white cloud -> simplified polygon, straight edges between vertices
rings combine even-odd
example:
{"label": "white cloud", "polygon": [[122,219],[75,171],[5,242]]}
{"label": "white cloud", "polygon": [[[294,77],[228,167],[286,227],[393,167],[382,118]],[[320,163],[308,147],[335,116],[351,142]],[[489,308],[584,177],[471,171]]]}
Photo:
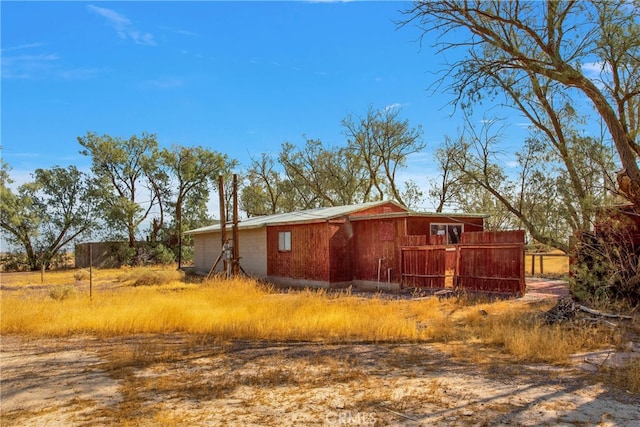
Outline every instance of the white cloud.
{"label": "white cloud", "polygon": [[608,72],[611,70],[607,64],[600,62],[590,62],[582,65],[582,69],[585,74],[595,76],[599,76],[603,72]]}
{"label": "white cloud", "polygon": [[384,111],[388,112],[389,111],[394,109],[398,109],[403,107],[403,104],[399,103],[394,103],[384,107]]}
{"label": "white cloud", "polygon": [[2,78],[21,79],[25,79],[35,77],[41,77],[49,73],[56,67],[56,62],[61,58],[56,54],[37,54],[32,55],[2,56]]}
{"label": "white cloud", "polygon": [[105,18],[107,24],[113,28],[119,37],[126,40],[129,39],[137,44],[153,46],[156,45],[154,37],[151,33],[138,31],[133,24],[130,19],[125,16],[118,13],[113,10],[90,5],[88,5],[87,9],[92,12]]}
{"label": "white cloud", "polygon": [[15,46],[8,47],[0,49],[0,52],[5,52],[19,50],[35,48],[45,46],[45,44],[43,43],[30,43],[26,44]]}
{"label": "white cloud", "polygon": [[190,36],[199,37],[200,35],[201,34],[191,31],[187,30],[179,29],[163,26],[158,26],[159,29],[166,31],[172,32],[176,34]]}

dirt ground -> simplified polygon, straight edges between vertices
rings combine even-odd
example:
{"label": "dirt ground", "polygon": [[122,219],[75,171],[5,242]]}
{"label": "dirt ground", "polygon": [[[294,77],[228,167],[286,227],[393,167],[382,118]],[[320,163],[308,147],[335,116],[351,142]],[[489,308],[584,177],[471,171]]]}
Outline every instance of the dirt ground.
{"label": "dirt ground", "polygon": [[[1,426],[189,425],[204,426],[430,426],[505,425],[538,426],[542,425],[635,426],[640,424],[640,400],[637,395],[604,386],[598,379],[598,366],[622,356],[607,351],[575,357],[575,364],[561,367],[546,365],[518,364],[469,345],[385,344],[358,343],[335,345],[305,343],[243,342],[218,342],[214,338],[172,335],[98,339],[89,336],[58,339],[27,339],[19,337],[1,337]],[[527,298],[552,298],[565,291],[560,282],[539,281],[530,284]]]}

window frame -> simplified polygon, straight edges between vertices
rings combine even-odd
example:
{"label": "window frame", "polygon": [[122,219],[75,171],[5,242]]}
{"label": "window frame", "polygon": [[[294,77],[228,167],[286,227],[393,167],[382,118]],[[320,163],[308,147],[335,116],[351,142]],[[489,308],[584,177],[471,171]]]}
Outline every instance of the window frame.
{"label": "window frame", "polygon": [[[464,231],[464,224],[460,223],[431,223],[429,231],[430,231],[430,237],[435,235],[439,235],[444,234],[446,237],[446,245],[459,244],[460,242],[460,236]],[[452,233],[451,229],[455,229],[459,230],[458,233],[458,242],[452,242],[451,239]],[[437,233],[438,227],[444,226],[444,233]],[[434,234],[434,226],[436,231]]]}
{"label": "window frame", "polygon": [[291,231],[278,231],[278,251],[281,252],[290,252],[291,250]]}

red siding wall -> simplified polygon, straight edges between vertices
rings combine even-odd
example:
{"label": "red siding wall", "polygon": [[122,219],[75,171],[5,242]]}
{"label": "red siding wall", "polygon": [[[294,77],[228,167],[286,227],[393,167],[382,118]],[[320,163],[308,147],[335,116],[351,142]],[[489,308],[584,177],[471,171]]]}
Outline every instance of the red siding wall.
{"label": "red siding wall", "polygon": [[[482,231],[483,218],[468,218],[454,219],[437,216],[410,216],[362,218],[364,216],[405,211],[401,208],[391,204],[359,212],[350,216],[360,218],[350,221],[339,219],[313,224],[299,224],[272,226],[267,227],[267,276],[332,283],[349,282],[354,280],[402,283],[402,245],[423,245],[429,241],[430,227],[432,223],[464,223],[464,233],[472,231]],[[278,233],[282,231],[291,231],[291,251],[278,251]]]}
{"label": "red siding wall", "polygon": [[[432,288],[442,288],[452,285],[461,290],[501,293],[506,294],[523,294],[525,290],[524,273],[524,231],[512,231],[463,233],[460,245],[409,245],[413,243],[420,243],[420,239],[413,237],[404,240],[408,244],[403,248],[404,260],[404,286],[420,286]],[[452,284],[448,285],[444,279],[452,268]],[[449,255],[453,255],[453,266]]]}
{"label": "red siding wall", "polygon": [[349,214],[350,217],[358,217],[362,216],[384,214],[391,213],[406,212],[406,209],[398,206],[392,203],[387,203],[389,204],[374,207],[357,212]]}
{"label": "red siding wall", "polygon": [[[273,226],[267,227],[267,275],[273,276],[322,281],[329,281],[329,224],[324,223],[292,225]],[[291,251],[285,252],[278,251],[278,235],[279,231],[291,231]]]}
{"label": "red siding wall", "polygon": [[[380,281],[385,283],[389,280],[394,283],[399,283],[401,276],[401,244],[405,231],[405,218],[394,218],[390,219],[375,219],[352,222],[354,231],[353,244],[353,280],[378,281],[378,270],[380,265]],[[388,268],[392,269],[388,278]]]}
{"label": "red siding wall", "polygon": [[330,256],[330,280],[332,283],[343,282],[349,282],[353,279],[352,266],[352,251],[353,229],[351,222],[342,221],[340,222],[333,222],[328,225],[330,240],[329,239]]}

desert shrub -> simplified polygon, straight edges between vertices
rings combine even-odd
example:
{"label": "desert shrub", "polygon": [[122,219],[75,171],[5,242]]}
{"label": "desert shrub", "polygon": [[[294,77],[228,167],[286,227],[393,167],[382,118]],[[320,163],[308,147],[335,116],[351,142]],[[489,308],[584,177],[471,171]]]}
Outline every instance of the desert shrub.
{"label": "desert shrub", "polygon": [[633,238],[635,226],[629,219],[612,216],[599,223],[596,232],[585,232],[580,235],[574,253],[574,261],[571,271],[570,289],[573,295],[579,300],[598,306],[604,307],[622,303],[632,306],[640,304],[640,257],[634,245]]}
{"label": "desert shrub", "polygon": [[30,270],[28,259],[26,254],[18,252],[7,252],[0,255],[0,263],[2,266],[2,271],[26,271]]}
{"label": "desert shrub", "polygon": [[163,265],[167,265],[171,264],[175,262],[175,257],[174,253],[163,245],[159,243],[152,251],[152,257],[153,261],[157,264]]}
{"label": "desert shrub", "polygon": [[70,285],[59,285],[51,288],[49,292],[49,296],[53,299],[58,301],[62,301],[76,296],[77,292],[76,288]]}
{"label": "desert shrub", "polygon": [[146,267],[148,268],[134,268],[121,277],[120,280],[124,282],[129,282],[134,286],[156,286],[168,284],[173,282],[180,281],[185,277],[183,272],[171,269],[156,269]]}
{"label": "desert shrub", "polygon": [[80,281],[89,279],[90,275],[89,271],[88,271],[84,269],[78,269],[74,274],[74,279],[75,277],[76,281]]}
{"label": "desert shrub", "polygon": [[192,246],[183,246],[182,249],[182,264],[192,264],[194,260],[194,247]]}
{"label": "desert shrub", "polygon": [[110,250],[111,256],[114,261],[114,266],[131,265],[134,263],[134,258],[136,257],[137,249],[120,242],[113,242],[110,246]]}

